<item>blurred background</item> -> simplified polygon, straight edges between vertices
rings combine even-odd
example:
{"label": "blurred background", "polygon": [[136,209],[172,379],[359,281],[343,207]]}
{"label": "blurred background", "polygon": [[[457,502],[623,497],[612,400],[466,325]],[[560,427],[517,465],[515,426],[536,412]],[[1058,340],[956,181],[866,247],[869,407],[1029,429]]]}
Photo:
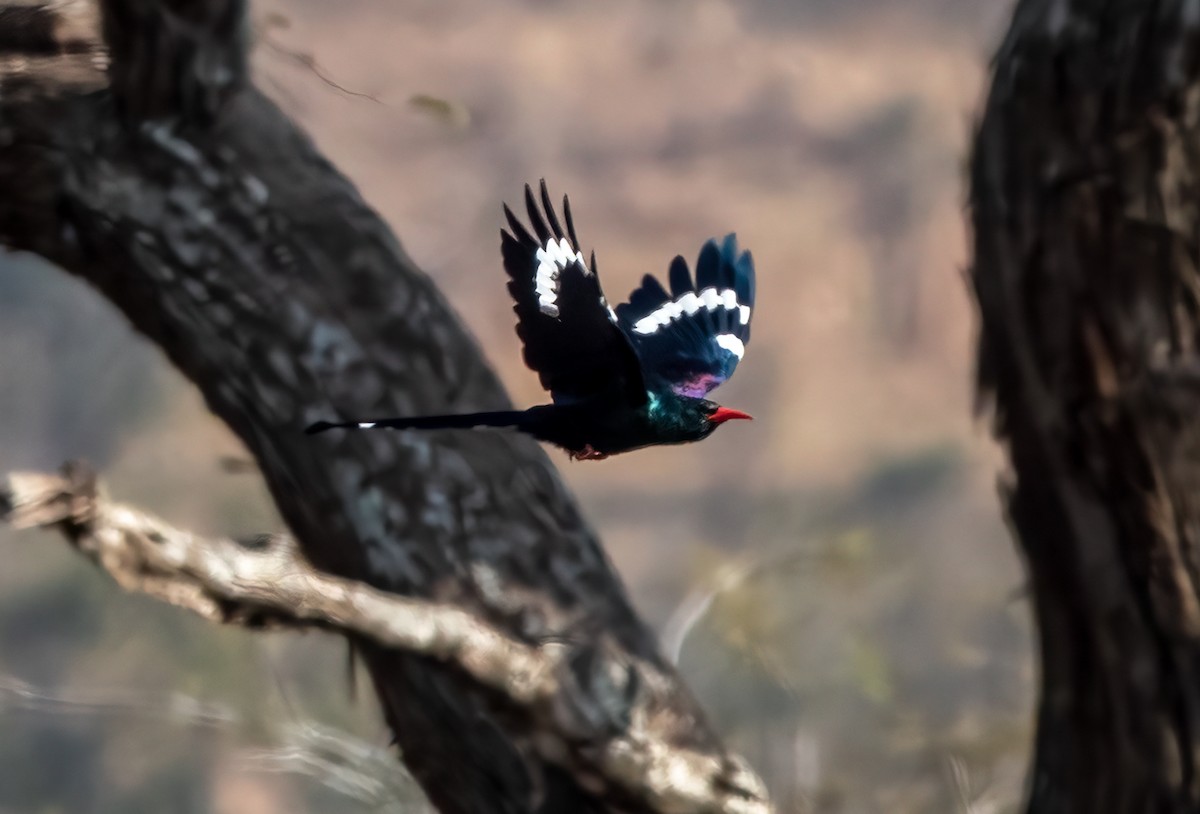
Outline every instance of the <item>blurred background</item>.
{"label": "blurred background", "polygon": [[[594,248],[610,301],[622,300],[645,272],[662,274],[676,252],[694,258],[704,240],[734,230],[756,257],[760,290],[751,349],[719,400],[756,416],[692,447],[651,449],[597,464],[559,462],[633,595],[730,744],[751,759],[785,812],[1008,812],[1020,805],[1036,690],[1033,639],[1019,561],[1003,525],[994,484],[1002,459],[972,412],[973,310],[961,275],[967,256],[962,172],[973,118],[983,98],[987,59],[1006,26],[1009,4],[973,0],[702,0],[317,2],[272,0],[255,4],[257,81],[293,116],[391,224],[413,257],[447,292],[522,406],[544,398],[534,376],[521,365],[499,254],[500,200],[518,201],[523,183],[546,176],[555,195],[570,192],[581,242]],[[0,812],[423,812],[425,803],[397,768],[365,682],[351,701],[345,647],[332,636],[253,635],[219,628],[148,600],[124,595],[52,535],[0,530]],[[0,470],[56,468],[65,458],[86,457],[104,474],[113,494],[199,532],[251,534],[280,528],[257,475],[230,466],[245,454],[187,383],[93,291],[32,258],[0,255]]]}

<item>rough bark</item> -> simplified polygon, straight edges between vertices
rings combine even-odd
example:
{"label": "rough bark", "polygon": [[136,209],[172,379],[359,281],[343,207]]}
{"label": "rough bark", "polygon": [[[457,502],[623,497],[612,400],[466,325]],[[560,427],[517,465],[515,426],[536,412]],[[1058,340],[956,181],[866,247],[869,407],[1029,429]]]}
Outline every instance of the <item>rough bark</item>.
{"label": "rough bark", "polygon": [[1023,0],[997,58],[987,107],[975,141],[970,176],[975,258],[972,279],[980,310],[979,393],[995,409],[995,429],[1012,462],[1002,488],[1014,535],[1026,560],[1039,634],[1042,684],[1028,806],[1030,812],[1193,812],[1200,809],[1200,369],[1200,4],[1194,0]]}
{"label": "rough bark", "polygon": [[623,727],[589,743],[574,742],[574,734],[592,730],[591,709],[572,706],[577,675],[573,649],[554,639],[529,645],[456,604],[404,597],[316,570],[306,561],[292,537],[264,534],[245,541],[204,537],[176,528],[138,509],[109,500],[87,467],[69,463],[61,475],[14,473],[0,484],[0,518],[20,528],[58,528],[79,551],[93,561],[127,591],[145,594],[220,623],[234,623],[257,629],[325,627],[389,648],[450,665],[496,699],[496,705],[538,735],[537,752],[546,760],[658,811],[691,811],[712,814],[764,811],[761,800],[749,799],[740,790],[758,784],[749,770],[717,755],[682,748],[659,740],[658,716],[673,714],[656,703],[665,688],[629,686],[630,681],[651,681],[669,685],[673,678],[646,664],[623,664],[612,682],[625,689],[629,704]]}
{"label": "rough bark", "polygon": [[[346,410],[377,415],[508,407],[500,383],[445,302],[355,190],[247,78],[244,0],[110,0],[99,5],[104,50],[95,36],[96,8],[85,2],[57,2],[51,10],[2,4],[0,48],[0,244],[38,254],[94,285],[199,388],[210,408],[244,440],[305,557],[319,569],[387,591],[458,607],[522,643],[563,642],[576,679],[560,698],[587,724],[566,738],[569,750],[583,757],[624,730],[638,704],[653,705],[655,734],[664,744],[712,756],[725,767],[718,781],[754,807],[768,806],[757,782],[727,757],[694,700],[659,653],[652,635],[634,613],[599,544],[536,442],[512,434],[332,434],[312,439],[298,431],[310,421]],[[444,812],[655,810],[660,804],[627,793],[565,760],[548,760],[536,725],[496,708],[494,696],[460,669],[356,637],[406,764]],[[28,22],[29,36],[13,33]]]}

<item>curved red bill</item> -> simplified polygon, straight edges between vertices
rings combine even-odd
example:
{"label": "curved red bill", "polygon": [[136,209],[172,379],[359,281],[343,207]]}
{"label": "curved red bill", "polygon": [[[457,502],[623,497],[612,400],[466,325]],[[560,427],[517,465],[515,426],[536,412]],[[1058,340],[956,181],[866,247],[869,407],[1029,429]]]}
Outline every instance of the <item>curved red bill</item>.
{"label": "curved red bill", "polygon": [[716,411],[709,417],[710,422],[717,424],[733,419],[739,419],[752,420],[752,416],[748,414],[734,409],[723,407],[718,407]]}

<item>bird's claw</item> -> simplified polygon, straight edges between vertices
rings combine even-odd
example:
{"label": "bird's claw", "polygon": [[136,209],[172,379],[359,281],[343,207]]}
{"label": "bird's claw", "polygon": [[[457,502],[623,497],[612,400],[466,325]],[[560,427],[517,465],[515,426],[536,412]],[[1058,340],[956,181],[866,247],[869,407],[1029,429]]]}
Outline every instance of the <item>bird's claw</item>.
{"label": "bird's claw", "polygon": [[590,444],[584,446],[581,450],[573,451],[568,451],[569,458],[572,460],[602,460],[607,458],[608,454],[596,451]]}

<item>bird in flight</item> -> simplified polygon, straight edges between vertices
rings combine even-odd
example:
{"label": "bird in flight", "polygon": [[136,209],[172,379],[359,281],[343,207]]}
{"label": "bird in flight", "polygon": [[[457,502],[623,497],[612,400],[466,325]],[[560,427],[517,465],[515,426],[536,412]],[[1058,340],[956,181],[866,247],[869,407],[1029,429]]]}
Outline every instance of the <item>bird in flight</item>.
{"label": "bird in flight", "polygon": [[586,263],[575,231],[568,199],[563,198],[564,233],[543,179],[540,206],[528,184],[524,195],[531,231],[504,205],[509,230],[502,230],[502,254],[527,365],[538,374],[553,403],[522,410],[336,422],[319,421],[306,428],[310,434],[332,429],[426,429],[510,427],[565,449],[573,460],[594,460],[653,445],[686,443],[703,439],[729,419],[751,419],[751,415],[710,402],[704,396],[731,376],[747,348],[755,290],[755,270],[749,251],[739,252],[735,234],[704,243],[697,261],[694,283],[686,260],[678,255],[668,267],[669,290],[648,274],[627,302],[611,309],[601,290],[594,253]]}

